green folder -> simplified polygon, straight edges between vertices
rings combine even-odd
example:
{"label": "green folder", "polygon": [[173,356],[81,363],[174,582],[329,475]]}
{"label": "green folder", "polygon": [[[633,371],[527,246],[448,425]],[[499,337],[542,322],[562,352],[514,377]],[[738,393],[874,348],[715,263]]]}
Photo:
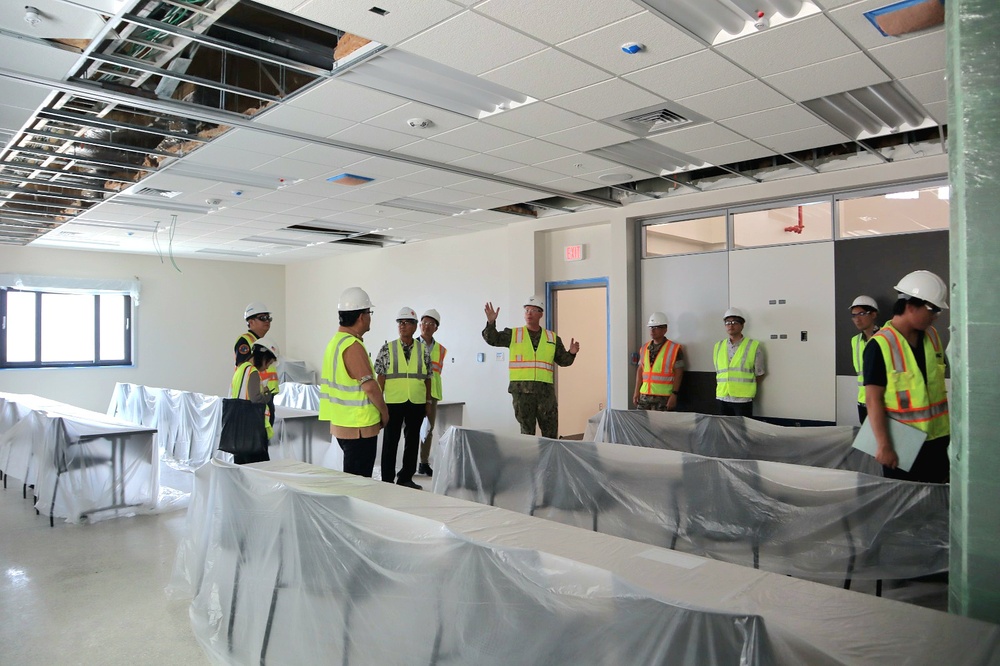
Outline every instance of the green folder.
{"label": "green folder", "polygon": [[[887,418],[889,435],[898,458],[898,467],[904,471],[909,472],[926,438],[925,432],[904,423]],[[877,442],[871,426],[871,420],[869,417],[861,427],[853,443],[852,447],[875,457],[877,449]]]}

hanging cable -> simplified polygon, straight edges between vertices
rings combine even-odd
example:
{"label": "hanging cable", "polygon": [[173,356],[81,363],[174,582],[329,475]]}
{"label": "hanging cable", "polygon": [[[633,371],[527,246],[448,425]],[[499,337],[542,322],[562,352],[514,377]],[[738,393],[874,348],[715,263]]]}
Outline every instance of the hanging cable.
{"label": "hanging cable", "polygon": [[163,265],[163,256],[161,247],[159,242],[158,235],[160,222],[156,220],[153,232],[152,244],[156,253],[160,260]]}
{"label": "hanging cable", "polygon": [[173,255],[173,240],[176,228],[177,220],[177,215],[171,215],[171,222],[168,234],[168,255],[173,266],[178,272],[182,272],[180,268],[177,265]]}

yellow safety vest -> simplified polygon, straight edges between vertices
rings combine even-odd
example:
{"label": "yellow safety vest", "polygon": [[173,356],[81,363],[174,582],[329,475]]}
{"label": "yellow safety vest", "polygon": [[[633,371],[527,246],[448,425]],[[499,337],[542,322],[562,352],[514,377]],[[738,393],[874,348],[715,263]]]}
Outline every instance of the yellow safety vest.
{"label": "yellow safety vest", "polygon": [[651,343],[647,341],[643,346],[640,353],[643,364],[643,372],[640,393],[645,395],[668,396],[673,393],[674,377],[674,365],[680,348],[679,344],[667,339],[653,363],[649,362],[649,348]]}
{"label": "yellow safety vest", "polygon": [[[249,391],[249,379],[254,374],[260,375],[259,371],[255,368],[251,362],[247,361],[236,368],[231,384],[231,389],[230,398],[250,400]],[[265,427],[268,439],[273,438],[273,429],[270,422],[270,412],[269,407],[265,407]]]}
{"label": "yellow safety vest", "polygon": [[744,338],[738,347],[731,360],[728,357],[728,344],[726,339],[716,343],[714,353],[714,357],[717,379],[717,398],[729,397],[740,398],[754,398],[757,391],[757,384],[754,369],[754,362],[759,345],[758,341]]}
{"label": "yellow safety vest", "polygon": [[434,341],[430,351],[431,361],[431,369],[433,373],[431,380],[431,397],[436,400],[441,400],[443,395],[441,374],[443,368],[443,364],[447,351],[445,347],[438,342]]}
{"label": "yellow safety vest", "polygon": [[[240,340],[245,340],[252,354],[253,343],[258,339],[256,335],[251,331],[247,331],[237,338],[237,345]],[[234,351],[234,365],[236,365],[236,356]]]}
{"label": "yellow safety vest", "polygon": [[420,339],[415,339],[410,354],[410,359],[406,359],[401,342],[397,339],[388,344],[389,357],[387,371],[384,375],[385,380],[384,395],[387,404],[399,404],[407,402],[418,404],[426,404],[426,382],[428,370],[424,360],[424,347]]}
{"label": "yellow safety vest", "polygon": [[[329,342],[325,351],[320,383],[320,419],[342,427],[363,428],[381,423],[381,415],[362,388],[361,383],[348,374],[343,358],[345,352],[352,344],[360,344],[364,352],[363,342],[352,334],[338,331]],[[368,365],[371,369],[371,359]],[[371,373],[374,378],[373,367]]]}
{"label": "yellow safety vest", "polygon": [[537,351],[533,347],[527,327],[521,327],[513,330],[509,347],[509,381],[535,381],[550,384],[554,383],[554,376],[556,344],[556,336],[554,332],[547,330],[543,330]]}
{"label": "yellow safety vest", "polygon": [[277,368],[277,363],[275,362],[263,371],[260,372],[261,380],[267,388],[271,389],[273,393],[277,393],[279,388],[279,384]]}
{"label": "yellow safety vest", "polygon": [[[858,403],[863,404],[866,402],[863,374],[863,353],[867,342],[863,338],[864,333],[860,333],[852,338],[852,355],[854,367],[857,376],[858,388]],[[876,326],[876,333],[878,329]]]}
{"label": "yellow safety vest", "polygon": [[950,434],[950,421],[945,383],[945,365],[944,354],[938,333],[933,327],[927,328],[922,346],[926,361],[926,383],[918,366],[911,347],[901,333],[888,324],[872,337],[881,349],[887,372],[887,383],[884,399],[885,408],[889,417],[917,428],[927,433],[928,439],[936,439]]}

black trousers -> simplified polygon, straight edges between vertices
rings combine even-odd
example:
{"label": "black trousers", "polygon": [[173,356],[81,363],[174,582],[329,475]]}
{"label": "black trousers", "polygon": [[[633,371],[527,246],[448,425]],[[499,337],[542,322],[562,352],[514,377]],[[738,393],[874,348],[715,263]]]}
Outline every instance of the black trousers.
{"label": "black trousers", "polygon": [[338,439],[338,443],[344,454],[344,472],[370,478],[372,477],[377,448],[377,436],[352,439]]}
{"label": "black trousers", "polygon": [[898,469],[893,469],[883,466],[884,477],[894,479],[930,483],[950,483],[950,463],[948,455],[948,447],[950,443],[950,434],[933,440],[929,440],[924,442],[909,472]]}
{"label": "black trousers", "polygon": [[720,400],[717,400],[719,407],[719,413],[722,415],[735,416],[752,417],[753,413],[753,402],[737,403]]}
{"label": "black trousers", "polygon": [[[383,432],[381,463],[382,480],[390,483],[410,481],[416,471],[420,429],[426,414],[426,404],[405,403],[388,403],[389,419]],[[404,447],[402,467],[397,476],[395,468],[398,446],[401,430],[404,437]]]}
{"label": "black trousers", "polygon": [[858,403],[857,407],[858,409],[858,413],[859,419],[861,424],[864,424],[868,414],[868,411],[865,403]]}
{"label": "black trousers", "polygon": [[264,449],[247,453],[237,453],[233,454],[234,464],[240,465],[245,464],[267,461],[271,460],[266,446]]}

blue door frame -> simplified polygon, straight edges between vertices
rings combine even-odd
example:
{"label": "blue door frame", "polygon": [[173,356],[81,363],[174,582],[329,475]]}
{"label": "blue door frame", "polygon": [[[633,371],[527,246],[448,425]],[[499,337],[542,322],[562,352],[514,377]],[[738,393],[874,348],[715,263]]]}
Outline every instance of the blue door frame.
{"label": "blue door frame", "polygon": [[611,393],[610,386],[610,361],[611,353],[609,280],[606,276],[597,278],[592,278],[561,281],[545,282],[545,297],[546,301],[545,320],[547,329],[553,330],[553,292],[560,290],[583,288],[604,287],[606,299],[606,337],[607,341],[606,358],[606,390],[605,409],[609,406]]}

